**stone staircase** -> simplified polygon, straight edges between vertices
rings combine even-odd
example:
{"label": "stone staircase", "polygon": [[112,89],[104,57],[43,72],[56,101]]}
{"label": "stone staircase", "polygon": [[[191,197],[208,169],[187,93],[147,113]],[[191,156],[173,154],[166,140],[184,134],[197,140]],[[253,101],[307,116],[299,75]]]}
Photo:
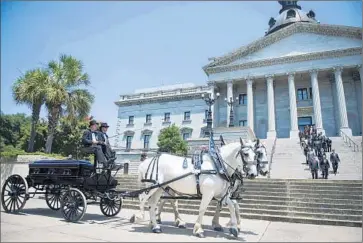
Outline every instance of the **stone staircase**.
{"label": "stone staircase", "polygon": [[[336,225],[358,227],[362,227],[362,181],[341,181],[319,180],[294,180],[274,179],[264,180],[257,179],[253,180],[245,180],[244,185],[245,191],[243,195],[243,199],[239,202],[241,218],[300,223],[314,224],[321,225]],[[191,214],[197,216],[200,202],[199,200],[179,200],[179,209],[181,214]],[[119,189],[128,191],[137,190],[136,176],[124,176],[119,178]],[[123,207],[130,209],[139,209],[138,199],[125,198],[123,202]],[[216,201],[212,201],[206,212],[206,215],[213,216],[215,212]],[[221,217],[230,217],[228,207],[224,207],[221,212]],[[172,212],[171,206],[167,203],[164,207],[164,212]],[[145,210],[148,211],[147,204]]]}
{"label": "stone staircase", "polygon": [[272,161],[271,165],[270,176],[271,179],[299,179],[310,178],[308,174],[304,170],[303,164],[305,163],[305,157],[299,143],[299,139],[294,139],[286,138],[288,139],[280,138],[276,140],[275,150]]}

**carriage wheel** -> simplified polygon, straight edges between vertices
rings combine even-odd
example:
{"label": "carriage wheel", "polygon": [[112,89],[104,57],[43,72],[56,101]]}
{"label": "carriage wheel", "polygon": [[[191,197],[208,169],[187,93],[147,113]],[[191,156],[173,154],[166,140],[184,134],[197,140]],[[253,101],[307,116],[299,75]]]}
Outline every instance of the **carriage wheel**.
{"label": "carriage wheel", "polygon": [[52,186],[54,187],[47,187],[45,195],[45,199],[47,204],[50,209],[57,211],[61,208],[61,190],[60,186],[56,185]]}
{"label": "carriage wheel", "polygon": [[26,202],[29,198],[28,193],[28,184],[26,180],[26,179],[19,175],[11,175],[5,182],[2,188],[1,196],[2,206],[6,212],[15,212],[21,210],[24,206]]}
{"label": "carriage wheel", "polygon": [[123,203],[122,198],[118,198],[115,191],[110,191],[109,195],[111,199],[107,198],[108,197],[101,198],[100,205],[101,212],[107,217],[112,217],[116,215],[121,211],[122,205]]}
{"label": "carriage wheel", "polygon": [[83,193],[79,190],[74,188],[71,188],[63,194],[61,198],[61,212],[63,216],[67,221],[72,222],[76,222],[82,219],[85,213],[87,208],[87,204],[86,199]]}

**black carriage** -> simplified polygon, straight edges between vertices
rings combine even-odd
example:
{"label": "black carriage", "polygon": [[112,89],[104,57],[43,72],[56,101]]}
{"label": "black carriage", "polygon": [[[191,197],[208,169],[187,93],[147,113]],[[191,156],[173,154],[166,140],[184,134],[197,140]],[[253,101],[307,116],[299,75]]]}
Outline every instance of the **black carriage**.
{"label": "black carriage", "polygon": [[[17,174],[9,176],[2,187],[1,195],[2,205],[6,212],[16,212],[22,209],[29,198],[33,198],[37,194],[44,194],[46,202],[49,208],[56,211],[60,210],[64,218],[68,221],[75,222],[81,220],[85,213],[87,208],[87,200],[91,200],[95,202],[99,201],[101,211],[105,216],[110,217],[117,215],[120,211],[122,206],[122,198],[118,192],[116,192],[117,182],[112,173],[116,174],[118,170],[123,166],[115,163],[111,166],[104,168],[102,164],[95,163],[93,164],[85,160],[41,160],[29,164],[29,174],[25,178]],[[32,192],[28,190],[32,188],[36,190]]]}

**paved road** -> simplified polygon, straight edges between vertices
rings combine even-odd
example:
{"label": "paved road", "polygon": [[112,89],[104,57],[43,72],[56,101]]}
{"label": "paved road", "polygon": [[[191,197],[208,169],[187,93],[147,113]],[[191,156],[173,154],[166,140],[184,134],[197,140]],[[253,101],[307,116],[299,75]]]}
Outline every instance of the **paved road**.
{"label": "paved road", "polygon": [[[207,241],[230,242],[235,240],[228,234],[218,233],[211,230],[211,217],[205,217],[204,226],[206,238],[200,239],[192,236],[192,231],[196,216],[188,215],[183,215],[184,219],[187,223],[187,229],[179,229],[172,226],[173,215],[168,213],[162,214],[162,219],[164,220],[163,233],[159,234],[155,234],[150,232],[147,222],[143,224],[133,224],[129,223],[129,218],[136,212],[133,210],[122,210],[118,216],[111,218],[104,217],[100,211],[98,205],[89,205],[86,214],[81,223],[68,223],[64,221],[59,212],[55,212],[47,208],[45,201],[38,199],[32,199],[27,202],[21,214],[8,214],[1,211],[1,242],[15,241],[20,242],[30,241],[37,242],[61,242],[80,241],[84,242],[99,241],[119,241],[137,242],[135,241],[170,242],[175,241],[184,242]],[[254,242],[261,241],[274,241],[297,242],[301,241],[342,242],[362,242],[362,228],[326,226],[273,222],[256,220],[249,220],[245,219],[243,222],[244,227],[237,241],[250,241]],[[229,219],[221,217],[221,224],[225,225]]]}

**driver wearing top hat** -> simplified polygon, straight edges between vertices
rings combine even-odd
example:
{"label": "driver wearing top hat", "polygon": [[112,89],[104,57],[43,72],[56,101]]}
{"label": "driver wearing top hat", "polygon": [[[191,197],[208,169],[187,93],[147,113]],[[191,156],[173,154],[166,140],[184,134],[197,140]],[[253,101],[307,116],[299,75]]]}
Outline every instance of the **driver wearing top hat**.
{"label": "driver wearing top hat", "polygon": [[102,147],[103,152],[107,158],[108,159],[114,159],[115,156],[113,150],[112,152],[111,146],[109,140],[109,138],[107,134],[107,129],[108,131],[109,125],[106,123],[101,123],[99,131],[99,140],[103,142]]}

